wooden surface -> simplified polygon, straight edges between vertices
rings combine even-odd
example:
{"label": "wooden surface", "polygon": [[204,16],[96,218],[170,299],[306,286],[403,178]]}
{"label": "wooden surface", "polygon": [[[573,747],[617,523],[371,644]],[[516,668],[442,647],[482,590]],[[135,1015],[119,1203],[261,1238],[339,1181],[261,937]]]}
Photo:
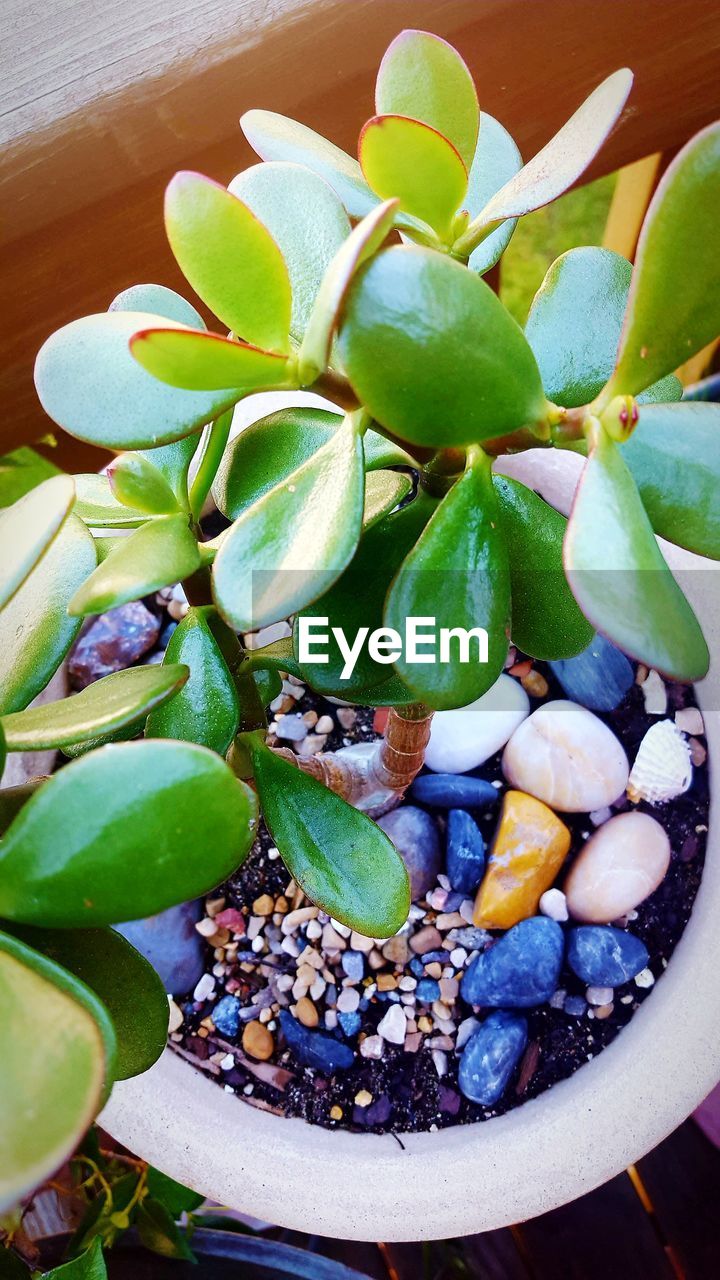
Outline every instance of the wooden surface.
{"label": "wooden surface", "polygon": [[603,76],[624,63],[636,71],[636,86],[626,115],[591,172],[596,175],[660,149],[672,149],[720,112],[718,8],[707,0],[122,0],[4,0],[0,105],[2,248],[5,272],[2,448],[35,438],[49,427],[35,399],[31,374],[35,350],[53,329],[78,315],[105,308],[118,291],[139,280],[181,284],[165,241],[161,216],[163,187],[177,167],[195,168],[226,182],[253,158],[236,124],[240,113],[254,105],[291,113],[353,151],[359,127],[372,110],[372,89],[377,63],[388,41],[405,25],[427,27],[455,42],[477,76],[481,105],[510,127],[526,158],[539,148]]}

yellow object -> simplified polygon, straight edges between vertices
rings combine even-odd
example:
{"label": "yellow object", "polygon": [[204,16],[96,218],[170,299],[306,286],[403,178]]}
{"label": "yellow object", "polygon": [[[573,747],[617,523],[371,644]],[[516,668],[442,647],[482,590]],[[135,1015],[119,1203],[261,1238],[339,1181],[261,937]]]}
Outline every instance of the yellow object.
{"label": "yellow object", "polygon": [[505,795],[500,818],[491,849],[486,873],[478,891],[473,916],[475,925],[482,928],[506,929],[536,913],[540,897],[553,883],[568,853],[571,839],[568,828],[547,805],[523,792],[510,789]]}
{"label": "yellow object", "polygon": [[603,237],[603,247],[614,251],[629,259],[633,259],[641,226],[654,189],[662,156],[659,152],[624,167],[619,171]]}

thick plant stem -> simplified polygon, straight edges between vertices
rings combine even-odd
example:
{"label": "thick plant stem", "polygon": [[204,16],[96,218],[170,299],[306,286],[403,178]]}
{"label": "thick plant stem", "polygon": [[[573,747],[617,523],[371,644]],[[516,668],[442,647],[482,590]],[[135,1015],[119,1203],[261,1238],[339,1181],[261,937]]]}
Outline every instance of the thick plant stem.
{"label": "thick plant stem", "polygon": [[413,704],[412,707],[398,709],[394,707],[390,708],[383,739],[379,745],[378,758],[375,773],[384,786],[403,795],[422,767],[429,738],[432,718],[434,713],[422,704]]}

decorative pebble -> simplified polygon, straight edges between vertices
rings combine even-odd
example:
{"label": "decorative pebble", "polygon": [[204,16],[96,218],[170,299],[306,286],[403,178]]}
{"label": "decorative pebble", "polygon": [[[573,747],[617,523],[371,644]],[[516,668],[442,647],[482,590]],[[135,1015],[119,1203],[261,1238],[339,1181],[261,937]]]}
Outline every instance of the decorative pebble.
{"label": "decorative pebble", "polygon": [[157,641],[161,626],[160,617],[152,612],[139,600],[120,606],[96,618],[79,637],[68,658],[68,670],[71,687],[75,690],[81,690],[106,675],[129,667],[150,650]]}
{"label": "decorative pebble", "polygon": [[378,1025],[377,1029],[378,1033],[384,1040],[397,1045],[402,1045],[405,1039],[406,1029],[406,1020],[402,1007],[398,1004],[391,1004]]}
{"label": "decorative pebble", "polygon": [[441,947],[442,941],[442,936],[438,930],[433,926],[427,926],[413,935],[410,941],[410,946],[413,952],[418,955],[423,955],[436,949]]}
{"label": "decorative pebble", "polygon": [[585,926],[570,930],[568,939],[567,960],[574,973],[591,987],[605,987],[614,988],[623,984],[634,977],[647,966],[649,955],[644,943],[634,935],[610,926]]}
{"label": "decorative pebble", "polygon": [[440,998],[440,987],[437,980],[430,978],[423,978],[418,981],[415,992],[416,998],[419,1002],[430,1003]]}
{"label": "decorative pebble", "polygon": [[535,915],[541,895],[553,882],[569,851],[571,838],[569,830],[546,805],[532,796],[515,790],[508,790],[504,796],[499,824],[494,837],[486,872],[476,899],[474,921],[478,927],[493,929],[508,929],[519,921]]}
{"label": "decorative pebble", "polygon": [[211,998],[215,992],[215,978],[210,974],[204,973],[195,986],[193,993],[193,998],[196,1002],[201,1003]]}
{"label": "decorative pebble", "polygon": [[610,986],[588,986],[586,990],[585,997],[588,1003],[594,1006],[602,1007],[612,1003],[614,994],[614,989]]}
{"label": "decorative pebble", "polygon": [[635,804],[644,799],[654,805],[664,803],[687,791],[691,785],[693,773],[690,752],[686,739],[674,722],[666,719],[651,726],[642,739],[628,780],[627,795]]}
{"label": "decorative pebble", "polygon": [[274,1051],[274,1039],[267,1027],[258,1021],[250,1021],[244,1028],[242,1039],[242,1047],[249,1056],[262,1061],[267,1061],[272,1055]]}
{"label": "decorative pebble", "polygon": [[663,827],[651,815],[635,812],[617,814],[598,829],[589,839],[574,862],[564,886],[569,912],[574,918],[590,923],[606,923],[618,919],[637,906],[656,890],[666,874],[670,860],[670,841]]}
{"label": "decorative pebble", "polygon": [[402,857],[410,877],[411,897],[414,901],[425,897],[436,883],[441,866],[441,849],[436,823],[429,814],[413,805],[403,805],[378,818],[378,824],[389,837]]}
{"label": "decorative pebble", "polygon": [[539,699],[546,697],[549,690],[548,682],[540,672],[534,668],[521,678],[522,688],[531,696]]}
{"label": "decorative pebble", "polygon": [[347,987],[341,992],[337,1000],[337,1008],[338,1012],[354,1012],[358,1008],[360,1001],[360,995],[357,989],[353,987]]}
{"label": "decorative pebble", "polygon": [[284,714],[278,719],[276,731],[277,736],[287,741],[300,742],[304,740],[308,734],[308,727],[300,714],[290,715]]}
{"label": "decorative pebble", "polygon": [[569,996],[564,1003],[564,1011],[571,1016],[576,1017],[582,1016],[587,1012],[588,1008],[587,1002],[583,997]]}
{"label": "decorative pebble", "polygon": [[318,1010],[311,1000],[307,996],[303,996],[296,1002],[295,1009],[295,1015],[304,1026],[311,1028],[316,1027],[319,1021]]}
{"label": "decorative pebble", "polygon": [[365,964],[363,956],[359,951],[351,950],[346,950],[342,955],[341,962],[344,973],[354,982],[361,982],[365,971]]}
{"label": "decorative pebble", "polygon": [[178,1031],[184,1021],[184,1015],[182,1011],[172,998],[168,996],[169,1008],[169,1013],[168,1032],[171,1034]]}
{"label": "decorative pebble", "polygon": [[642,989],[649,989],[655,984],[655,976],[649,968],[643,968],[635,977],[635,985]]}
{"label": "decorative pebble", "polygon": [[[306,1028],[286,1010],[280,1010],[279,1017],[280,1025],[288,1044],[299,1061],[304,1065],[315,1068],[327,1074],[332,1074],[335,1070],[347,1070],[354,1062],[354,1053],[350,1047],[331,1036]],[[249,1024],[254,1027],[260,1024]]]}
{"label": "decorative pebble", "polygon": [[534,796],[554,809],[567,812],[590,812],[614,801],[623,793],[628,780],[629,766],[623,747],[608,727],[588,710],[570,701],[559,700],[543,704],[519,726],[506,746],[503,758],[503,772],[511,785]]}
{"label": "decorative pebble", "polygon": [[214,1008],[211,1016],[216,1029],[222,1036],[228,1039],[234,1038],[238,1033],[240,1021],[240,1002],[235,996],[225,995]]}
{"label": "decorative pebble", "polygon": [[562,923],[568,920],[569,914],[565,894],[557,888],[552,888],[545,891],[541,896],[539,902],[539,909],[540,913],[552,919]]}
{"label": "decorative pebble", "polygon": [[464,1096],[470,1100],[485,1106],[492,1106],[501,1098],[520,1060],[527,1042],[528,1027],[525,1017],[503,1011],[499,1011],[490,1015],[468,1041],[461,1057],[458,1075],[459,1086]]}
{"label": "decorative pebble", "polygon": [[360,1029],[362,1021],[360,1013],[356,1011],[351,1012],[338,1012],[338,1022],[343,1032],[348,1038],[356,1035]]}
{"label": "decorative pebble", "polygon": [[479,766],[503,747],[522,720],[528,715],[530,704],[526,693],[517,681],[503,674],[483,696],[462,709],[436,712],[431,725],[430,739],[426,751],[425,762],[428,768],[437,773],[462,774]]}
{"label": "decorative pebble", "polygon": [[498,802],[498,790],[485,780],[471,776],[446,773],[430,773],[418,775],[407,793],[412,799],[437,808],[485,809]]}
{"label": "decorative pebble", "polygon": [[205,947],[195,927],[203,913],[200,902],[191,900],[149,917],[114,926],[145,958],[159,974],[166,992],[173,994],[182,994],[194,988],[203,978],[205,963]]}
{"label": "decorative pebble", "polygon": [[377,1035],[367,1037],[360,1043],[360,1053],[362,1057],[369,1059],[379,1059],[383,1057],[384,1043],[382,1037]]}
{"label": "decorative pebble", "polygon": [[383,957],[390,962],[399,965],[403,965],[407,962],[409,953],[408,941],[404,935],[397,935],[392,937],[383,945],[382,952]]}
{"label": "decorative pebble", "polygon": [[556,989],[563,958],[564,942],[562,931],[557,923],[540,915],[520,922],[503,935],[492,947],[476,956],[464,974],[461,985],[461,995],[468,1004],[476,1006],[529,1007],[545,1003]]}
{"label": "decorative pebble", "polygon": [[476,823],[466,811],[459,809],[452,809],[448,812],[446,858],[447,871],[452,889],[464,894],[471,894],[475,892],[481,880],[485,864],[485,844],[481,833]]}
{"label": "decorative pebble", "polygon": [[667,690],[663,679],[656,670],[651,669],[642,685],[642,690],[646,714],[651,715],[665,715],[667,708]]}
{"label": "decorative pebble", "polygon": [[549,664],[568,698],[593,711],[609,712],[619,706],[634,681],[633,668],[625,655],[600,634],[596,634],[588,647],[575,657],[553,661]]}
{"label": "decorative pebble", "polygon": [[705,727],[702,714],[697,707],[689,706],[676,711],[675,716],[675,721],[676,727],[684,733],[696,736],[703,736],[705,733]]}

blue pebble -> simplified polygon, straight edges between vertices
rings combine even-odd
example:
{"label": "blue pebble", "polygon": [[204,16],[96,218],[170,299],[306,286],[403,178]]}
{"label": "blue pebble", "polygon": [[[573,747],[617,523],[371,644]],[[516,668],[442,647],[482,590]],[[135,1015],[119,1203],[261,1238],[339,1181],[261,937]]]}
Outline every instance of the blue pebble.
{"label": "blue pebble", "polygon": [[587,1012],[588,1008],[587,1001],[582,997],[574,996],[570,996],[565,1000],[564,1007],[564,1011],[569,1015],[575,1017],[583,1016]]}
{"label": "blue pebble", "polygon": [[470,1005],[498,1007],[531,1007],[546,1002],[556,989],[563,958],[564,944],[563,932],[556,922],[548,918],[539,916],[521,921],[506,932],[494,946],[476,956],[464,974],[461,985],[461,997]]}
{"label": "blue pebble", "polygon": [[438,982],[432,978],[425,977],[419,981],[415,990],[416,1000],[427,1003],[431,1003],[440,998],[440,987]]}
{"label": "blue pebble", "polygon": [[586,649],[573,658],[550,661],[550,666],[561,685],[567,697],[591,710],[605,712],[613,710],[619,705],[634,682],[633,668],[625,655],[603,636],[597,634]]}
{"label": "blue pebble", "polygon": [[427,805],[447,809],[484,809],[497,803],[499,798],[499,791],[486,780],[469,775],[443,774],[426,773],[416,777],[407,794],[414,800]]}
{"label": "blue pebble", "polygon": [[389,836],[405,864],[410,878],[411,897],[414,902],[425,897],[437,883],[437,878],[442,866],[441,844],[435,820],[424,810],[408,804],[403,805],[378,818],[378,825]]}
{"label": "blue pebble", "polygon": [[458,1075],[459,1086],[465,1097],[474,1102],[490,1107],[501,1098],[527,1044],[528,1027],[526,1019],[520,1015],[500,1011],[490,1015],[472,1036],[465,1047],[461,1057]]}
{"label": "blue pebble", "polygon": [[422,961],[417,957],[413,957],[410,962],[409,968],[413,976],[420,979],[424,976],[424,966]]}
{"label": "blue pebble", "polygon": [[[477,825],[470,815],[462,809],[452,809],[448,812],[446,861],[447,875],[454,890],[467,896],[476,891],[481,881],[485,865],[485,843]],[[447,902],[445,909],[449,909]]]}
{"label": "blue pebble", "polygon": [[364,974],[364,957],[360,951],[349,950],[342,953],[342,968],[347,976],[357,983],[362,981]]}
{"label": "blue pebble", "polygon": [[218,1032],[225,1037],[232,1038],[236,1036],[239,1029],[241,1004],[235,996],[225,995],[214,1008],[211,1015],[215,1026]]}
{"label": "blue pebble", "polygon": [[[205,970],[205,943],[194,926],[204,913],[201,901],[196,899],[167,909],[153,916],[114,926],[148,961],[158,973],[167,993],[180,995],[193,990]],[[258,960],[252,952],[252,960]]]}
{"label": "blue pebble", "polygon": [[286,1010],[280,1010],[279,1017],[281,1027],[287,1042],[297,1058],[303,1065],[315,1068],[327,1074],[348,1069],[354,1063],[354,1053],[350,1047],[331,1036],[306,1028]]}
{"label": "blue pebble", "polygon": [[449,952],[443,948],[435,951],[425,952],[422,956],[422,962],[425,967],[431,963],[449,964]]}
{"label": "blue pebble", "polygon": [[568,963],[577,976],[589,985],[604,987],[617,987],[630,980],[648,965],[649,953],[643,942],[632,934],[610,926],[583,926],[570,930],[568,945]]}
{"label": "blue pebble", "polygon": [[362,1020],[359,1012],[355,1011],[351,1012],[338,1012],[338,1022],[345,1035],[349,1037],[356,1035],[360,1029]]}
{"label": "blue pebble", "polygon": [[336,984],[331,983],[326,986],[325,997],[326,1005],[329,1007],[334,1007],[337,1001],[337,997],[338,993]]}

